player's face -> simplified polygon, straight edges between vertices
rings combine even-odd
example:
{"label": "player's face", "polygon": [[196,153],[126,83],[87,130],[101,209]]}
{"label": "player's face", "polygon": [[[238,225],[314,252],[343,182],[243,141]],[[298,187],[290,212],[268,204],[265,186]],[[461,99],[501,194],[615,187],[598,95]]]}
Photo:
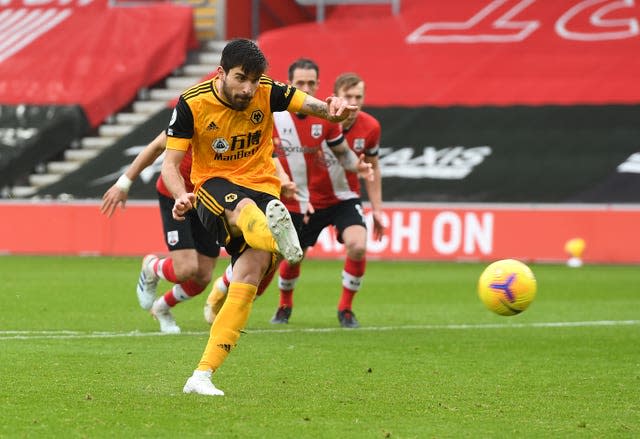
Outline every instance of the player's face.
{"label": "player's face", "polygon": [[247,109],[257,90],[259,83],[260,75],[252,76],[245,74],[241,67],[235,67],[225,73],[220,66],[218,72],[221,79],[222,88],[221,90],[224,97],[234,110],[241,111]]}
{"label": "player's face", "polygon": [[290,83],[296,88],[312,96],[315,96],[319,83],[318,77],[316,71],[313,69],[302,69],[298,68],[293,71],[292,77]]}
{"label": "player's face", "polygon": [[351,121],[355,120],[358,112],[362,108],[364,101],[364,82],[360,82],[351,88],[344,87],[338,90],[337,96],[345,99],[349,105],[354,105],[358,107],[358,111],[353,112],[348,117],[347,121]]}

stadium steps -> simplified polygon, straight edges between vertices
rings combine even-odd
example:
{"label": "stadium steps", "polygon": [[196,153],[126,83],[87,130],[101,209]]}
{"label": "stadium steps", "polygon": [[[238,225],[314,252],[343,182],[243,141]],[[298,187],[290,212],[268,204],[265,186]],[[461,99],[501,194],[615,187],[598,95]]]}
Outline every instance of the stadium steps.
{"label": "stadium steps", "polygon": [[137,99],[126,109],[114,115],[95,130],[95,135],[82,138],[77,144],[71,145],[64,153],[61,161],[52,161],[37,167],[36,172],[27,177],[28,185],[20,186],[14,186],[11,190],[11,196],[15,198],[27,198],[33,196],[39,189],[57,182],[67,174],[74,171],[112,145],[121,137],[127,134],[156,113],[167,107],[169,103],[175,99],[186,89],[200,82],[203,77],[211,73],[219,63],[222,49],[227,41],[203,41],[201,50],[190,54],[186,63],[163,81],[161,87],[139,90]]}

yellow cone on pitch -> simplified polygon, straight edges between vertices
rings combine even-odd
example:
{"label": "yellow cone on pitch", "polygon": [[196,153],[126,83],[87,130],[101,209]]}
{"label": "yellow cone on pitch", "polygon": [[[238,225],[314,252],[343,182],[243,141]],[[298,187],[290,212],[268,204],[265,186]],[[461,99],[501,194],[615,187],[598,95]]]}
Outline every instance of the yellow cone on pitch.
{"label": "yellow cone on pitch", "polygon": [[579,267],[583,265],[582,258],[586,245],[584,239],[580,238],[574,238],[567,241],[565,245],[565,250],[569,255],[570,257],[567,262],[567,265],[571,267]]}

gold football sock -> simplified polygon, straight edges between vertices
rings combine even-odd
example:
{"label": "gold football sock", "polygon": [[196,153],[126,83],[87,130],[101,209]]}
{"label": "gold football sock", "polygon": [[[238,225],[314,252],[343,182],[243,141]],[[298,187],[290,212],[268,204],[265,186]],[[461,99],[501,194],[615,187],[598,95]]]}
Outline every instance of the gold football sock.
{"label": "gold football sock", "polygon": [[226,299],[211,328],[210,335],[204,352],[197,369],[200,370],[210,370],[215,371],[225,360],[227,356],[238,340],[240,336],[240,330],[243,329],[249,317],[255,295],[257,290],[256,286],[248,284],[236,282],[231,282]]}
{"label": "gold football sock", "polygon": [[249,246],[255,249],[268,251],[274,253],[278,251],[276,243],[268,226],[265,214],[254,203],[249,203],[242,208],[238,217],[237,225],[241,230],[245,240]]}

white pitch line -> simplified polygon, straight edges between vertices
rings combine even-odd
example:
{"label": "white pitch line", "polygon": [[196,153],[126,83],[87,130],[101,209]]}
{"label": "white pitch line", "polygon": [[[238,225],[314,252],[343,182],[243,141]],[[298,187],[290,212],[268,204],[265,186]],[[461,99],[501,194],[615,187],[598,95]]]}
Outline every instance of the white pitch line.
{"label": "white pitch line", "polygon": [[[424,330],[468,330],[491,329],[550,328],[590,327],[607,326],[635,326],[640,325],[640,320],[601,320],[599,321],[554,322],[491,324],[452,324],[430,325],[370,326],[365,326],[355,330],[359,332],[366,331]],[[64,339],[88,339],[168,336],[159,332],[142,332],[138,331],[120,332],[89,332],[60,330],[56,331],[0,330],[0,340]],[[342,328],[332,327],[330,328],[298,328],[276,329],[250,329],[245,332],[252,334],[273,333],[323,333],[343,331],[349,331]],[[193,332],[182,332],[182,336],[207,336],[209,331],[195,331]]]}

